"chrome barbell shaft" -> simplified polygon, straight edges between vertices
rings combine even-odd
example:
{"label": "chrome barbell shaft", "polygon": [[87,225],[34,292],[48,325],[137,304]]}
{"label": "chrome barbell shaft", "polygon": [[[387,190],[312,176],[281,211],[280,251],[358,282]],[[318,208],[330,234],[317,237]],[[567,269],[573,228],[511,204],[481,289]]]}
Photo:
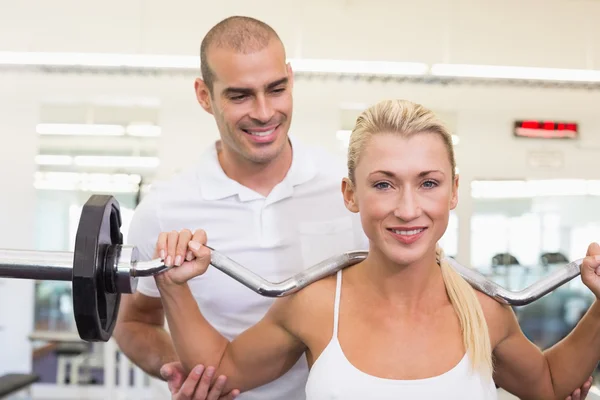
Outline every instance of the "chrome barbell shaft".
{"label": "chrome barbell shaft", "polygon": [[[314,282],[365,259],[368,251],[351,251],[327,259],[281,282],[270,282],[231,259],[211,248],[211,265],[260,295],[268,297],[283,297],[296,292]],[[474,269],[466,267],[451,258],[447,258],[448,263],[470,284],[476,289],[504,304],[519,306],[528,304],[542,297],[581,274],[580,269],[583,259],[576,260],[553,272],[525,289],[518,291],[509,291]],[[71,281],[72,277],[74,252],[64,252],[16,250],[0,250],[0,278],[12,278],[42,280]],[[143,262],[136,261],[135,247],[117,245],[117,255],[114,259],[114,265],[108,266],[113,270],[118,293],[131,293],[135,291],[138,278],[154,276],[171,268],[164,265],[163,261],[159,259]]]}
{"label": "chrome barbell shaft", "polygon": [[40,280],[65,281],[71,281],[72,279],[74,252],[42,251],[20,250],[8,250],[0,249],[0,278],[10,278]]}

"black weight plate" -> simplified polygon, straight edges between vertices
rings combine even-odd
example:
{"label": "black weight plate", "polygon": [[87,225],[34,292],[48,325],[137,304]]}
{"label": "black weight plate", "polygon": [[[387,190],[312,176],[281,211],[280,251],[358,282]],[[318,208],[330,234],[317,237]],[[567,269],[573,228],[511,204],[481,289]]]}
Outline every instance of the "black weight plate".
{"label": "black weight plate", "polygon": [[120,230],[121,226],[121,218],[119,205],[114,197],[107,195],[92,195],[83,207],[76,237],[74,252],[73,277],[73,298],[74,314],[79,335],[84,340],[92,342],[102,341],[106,342],[110,339],[117,319],[117,315],[120,302],[120,293],[110,293],[105,286],[104,274],[105,264],[105,257],[108,247],[113,244],[122,244],[123,240]]}

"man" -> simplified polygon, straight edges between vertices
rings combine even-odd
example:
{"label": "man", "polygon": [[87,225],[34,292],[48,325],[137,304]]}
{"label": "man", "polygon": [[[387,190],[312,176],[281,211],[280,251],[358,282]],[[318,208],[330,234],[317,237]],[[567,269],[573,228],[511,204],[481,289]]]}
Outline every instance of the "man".
{"label": "man", "polygon": [[[341,181],[346,172],[344,162],[321,150],[308,148],[288,134],[292,118],[292,99],[293,77],[281,40],[269,26],[252,18],[234,17],[220,22],[206,36],[201,45],[202,78],[195,81],[197,98],[202,107],[214,116],[220,133],[220,140],[203,153],[197,165],[166,182],[153,184],[153,189],[140,204],[132,220],[128,242],[139,247],[141,259],[151,259],[159,232],[202,228],[208,232],[210,246],[271,281],[281,281],[329,257],[346,251],[366,248],[359,219],[345,209],[340,189]],[[177,360],[168,332],[163,328],[164,317],[158,291],[152,278],[139,281],[138,293],[123,298],[118,323],[114,336],[123,352],[136,364],[151,375],[159,377],[161,366]],[[189,283],[203,312],[214,326],[231,339],[263,317],[274,300],[258,295],[214,268],[210,273]],[[302,359],[286,374],[275,382],[239,396],[242,400],[303,399],[307,374],[306,360]],[[180,264],[182,260],[166,259],[166,264]],[[176,367],[171,373],[178,375]]]}
{"label": "man", "polygon": [[[359,220],[345,209],[340,189],[341,179],[346,174],[345,163],[318,149],[309,149],[288,134],[292,119],[293,73],[286,61],[284,46],[274,30],[258,20],[245,17],[231,17],[220,22],[209,31],[201,45],[202,78],[195,81],[196,96],[202,108],[214,116],[221,138],[201,156],[199,164],[163,183],[157,183],[135,212],[131,225],[128,242],[139,247],[141,259],[165,256],[153,253],[159,232],[202,229],[208,232],[209,245],[273,282],[281,281],[328,257],[347,251],[367,248]],[[192,395],[182,390],[184,377],[168,333],[164,328],[164,316],[158,291],[152,277],[140,281],[136,295],[124,296],[114,337],[122,350],[134,363],[153,376],[169,381],[175,399],[207,399],[205,389]],[[273,301],[253,292],[216,269],[212,269],[189,284],[204,315],[223,335],[231,339],[263,317]],[[289,372],[276,381],[239,396],[242,400],[303,399],[307,373],[306,361],[302,358]],[[166,264],[181,264],[182,259],[165,259]]]}

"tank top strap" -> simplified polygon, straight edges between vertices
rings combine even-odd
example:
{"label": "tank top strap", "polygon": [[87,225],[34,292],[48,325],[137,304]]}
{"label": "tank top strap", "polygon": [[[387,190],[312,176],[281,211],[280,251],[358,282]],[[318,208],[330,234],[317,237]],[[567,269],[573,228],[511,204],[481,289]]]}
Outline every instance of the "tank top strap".
{"label": "tank top strap", "polygon": [[334,307],[334,317],[333,338],[337,338],[338,333],[339,315],[339,309],[341,292],[342,276],[342,270],[337,271],[336,284],[335,300]]}

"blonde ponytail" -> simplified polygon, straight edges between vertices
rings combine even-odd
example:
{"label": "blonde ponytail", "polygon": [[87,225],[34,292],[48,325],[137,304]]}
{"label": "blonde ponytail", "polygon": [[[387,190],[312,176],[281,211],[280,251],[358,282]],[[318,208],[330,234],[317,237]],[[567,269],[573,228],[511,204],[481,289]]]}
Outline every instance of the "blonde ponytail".
{"label": "blonde ponytail", "polygon": [[472,286],[461,277],[449,264],[445,259],[444,251],[438,246],[436,251],[447,293],[458,317],[460,322],[462,333],[464,346],[470,357],[473,370],[477,370],[486,376],[491,378],[493,371],[493,366],[491,346],[487,324],[481,305]]}

